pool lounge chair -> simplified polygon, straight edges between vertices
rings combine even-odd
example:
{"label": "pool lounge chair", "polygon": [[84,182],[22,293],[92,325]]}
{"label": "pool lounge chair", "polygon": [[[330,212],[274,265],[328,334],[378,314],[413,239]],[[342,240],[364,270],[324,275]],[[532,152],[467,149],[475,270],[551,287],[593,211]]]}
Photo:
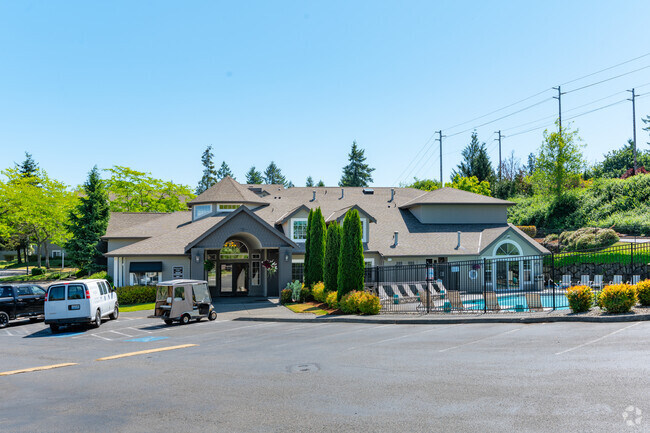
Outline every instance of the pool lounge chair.
{"label": "pool lounge chair", "polygon": [[599,289],[599,290],[603,288],[603,275],[596,275],[595,274],[594,279],[591,285],[592,289]]}
{"label": "pool lounge chair", "polygon": [[448,302],[449,300],[452,310],[457,310],[461,311],[464,310],[464,306],[460,295],[460,291],[456,290],[448,290],[446,291]]}
{"label": "pool lounge chair", "polygon": [[637,284],[640,282],[640,275],[634,275],[633,274],[632,279],[628,284],[636,285]]}
{"label": "pool lounge chair", "polygon": [[622,284],[623,282],[623,276],[621,275],[614,275],[613,280],[609,282],[611,283],[609,284]]}
{"label": "pool lounge chair", "polygon": [[420,300],[420,304],[416,307],[416,311],[421,312],[426,312],[428,306],[429,311],[435,309],[434,299],[440,297],[430,293],[427,298],[427,291],[422,288],[418,288],[418,292]]}
{"label": "pool lounge chair", "polygon": [[590,276],[588,275],[581,275],[580,285],[585,286],[591,286]]}
{"label": "pool lounge chair", "polygon": [[527,304],[529,311],[543,311],[543,305],[541,299],[541,295],[538,293],[526,293],[525,295]]}
{"label": "pool lounge chair", "polygon": [[493,311],[500,311],[501,309],[495,292],[493,291],[486,291],[485,294],[485,302],[486,310]]}
{"label": "pool lounge chair", "polygon": [[562,276],[562,280],[560,286],[560,288],[565,289],[571,287],[572,283],[571,282],[571,276],[570,274],[566,274]]}

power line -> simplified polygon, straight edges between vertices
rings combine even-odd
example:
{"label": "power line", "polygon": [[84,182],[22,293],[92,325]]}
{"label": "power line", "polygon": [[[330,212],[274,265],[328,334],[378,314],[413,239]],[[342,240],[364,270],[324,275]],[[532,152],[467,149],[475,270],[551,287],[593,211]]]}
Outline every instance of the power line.
{"label": "power line", "polygon": [[650,64],[641,68],[609,78],[593,83],[584,86],[565,92],[565,94],[567,94],[571,93],[603,83],[609,81],[640,71],[645,69],[650,68]]}
{"label": "power line", "polygon": [[612,66],[606,68],[575,79],[566,82],[559,85],[564,85],[572,83],[598,74],[615,68],[642,58],[650,56],[650,52],[640,56],[623,62],[616,65]]}
{"label": "power line", "polygon": [[402,180],[404,174],[418,158],[420,154],[423,150],[427,148],[427,146],[435,136],[435,133],[433,133],[418,152],[416,155],[407,166],[400,175],[395,183],[396,185],[398,181]]}

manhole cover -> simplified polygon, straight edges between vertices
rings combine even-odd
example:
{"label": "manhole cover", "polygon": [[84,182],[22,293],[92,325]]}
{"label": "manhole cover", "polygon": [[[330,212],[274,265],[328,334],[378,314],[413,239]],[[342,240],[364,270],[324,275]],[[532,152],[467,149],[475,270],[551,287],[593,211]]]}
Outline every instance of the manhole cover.
{"label": "manhole cover", "polygon": [[289,369],[290,372],[295,373],[314,372],[319,370],[319,367],[315,364],[311,363],[307,363],[305,364],[300,364],[292,366]]}

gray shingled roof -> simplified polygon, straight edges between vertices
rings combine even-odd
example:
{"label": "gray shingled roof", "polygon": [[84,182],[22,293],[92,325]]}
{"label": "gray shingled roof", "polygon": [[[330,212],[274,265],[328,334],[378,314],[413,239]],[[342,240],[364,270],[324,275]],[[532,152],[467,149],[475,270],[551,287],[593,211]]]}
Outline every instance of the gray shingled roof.
{"label": "gray shingled roof", "polygon": [[[330,220],[345,210],[356,205],[377,221],[369,223],[369,242],[364,245],[366,252],[377,252],[386,256],[436,256],[477,255],[509,229],[521,234],[519,230],[509,224],[422,224],[406,208],[418,204],[447,203],[466,204],[473,203],[497,204],[507,206],[510,202],[448,188],[426,193],[412,188],[394,188],[395,194],[391,202],[391,188],[374,187],[374,194],[363,194],[363,188],[345,187],[343,195],[341,187],[296,187],[287,189],[274,185],[260,185],[270,194],[262,198],[247,190],[256,200],[245,194],[232,202],[263,203],[267,205],[256,208],[252,211],[276,231],[275,225],[300,209],[321,207],[324,216]],[[113,251],[110,255],[184,254],[184,247],[222,220],[224,216],[206,218],[190,223],[191,217],[190,212],[177,212],[168,215],[152,214],[142,216],[142,220],[127,214],[113,214],[105,238],[143,237],[150,238]],[[234,198],[233,189],[239,191],[245,187],[228,178],[225,189],[215,185],[210,190],[210,202],[226,202],[214,191],[224,191],[230,199]],[[541,253],[549,253],[540,244],[530,242]],[[399,243],[394,247],[394,231],[399,231]],[[461,248],[457,250],[457,233],[461,231]],[[296,252],[301,252],[304,246],[299,243]],[[317,197],[312,202],[314,189]]]}
{"label": "gray shingled roof", "polygon": [[400,206],[402,208],[408,208],[416,205],[429,204],[470,204],[475,205],[490,204],[505,205],[510,206],[515,204],[512,202],[469,192],[448,187],[444,187],[436,190],[423,193],[412,200]]}
{"label": "gray shingled roof", "polygon": [[263,205],[268,203],[256,194],[248,189],[245,185],[240,184],[229,176],[225,176],[221,181],[209,188],[197,197],[188,203],[192,205],[198,204],[219,202],[220,203],[242,203]]}

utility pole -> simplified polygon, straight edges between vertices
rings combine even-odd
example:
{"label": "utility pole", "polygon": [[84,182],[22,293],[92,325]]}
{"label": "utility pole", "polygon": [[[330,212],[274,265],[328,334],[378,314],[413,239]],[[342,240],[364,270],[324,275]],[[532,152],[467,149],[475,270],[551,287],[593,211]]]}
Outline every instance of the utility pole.
{"label": "utility pole", "polygon": [[561,135],[562,131],[562,120],[561,113],[562,115],[561,104],[561,97],[563,94],[561,91],[561,86],[557,86],[559,87],[553,87],[554,90],[555,88],[558,92],[558,96],[553,98],[558,100],[559,108],[559,132]]}
{"label": "utility pole", "polygon": [[499,181],[503,180],[502,179],[502,164],[501,141],[502,137],[506,137],[501,134],[501,130],[497,131],[498,135],[499,149],[499,165],[498,169],[499,175]]}
{"label": "utility pole", "polygon": [[634,171],[634,175],[636,175],[637,171],[637,163],[636,140],[636,128],[635,117],[636,119],[635,112],[635,100],[636,96],[635,94],[635,90],[634,88],[631,90],[627,90],[632,93],[632,97],[633,98],[629,99],[632,103],[633,125],[633,145],[634,165],[633,167]]}
{"label": "utility pole", "polygon": [[439,141],[440,145],[440,178],[441,186],[443,186],[443,163],[442,156],[443,158],[442,151],[442,140],[443,136],[441,130],[435,132],[438,133],[439,136],[440,137],[434,140]]}

